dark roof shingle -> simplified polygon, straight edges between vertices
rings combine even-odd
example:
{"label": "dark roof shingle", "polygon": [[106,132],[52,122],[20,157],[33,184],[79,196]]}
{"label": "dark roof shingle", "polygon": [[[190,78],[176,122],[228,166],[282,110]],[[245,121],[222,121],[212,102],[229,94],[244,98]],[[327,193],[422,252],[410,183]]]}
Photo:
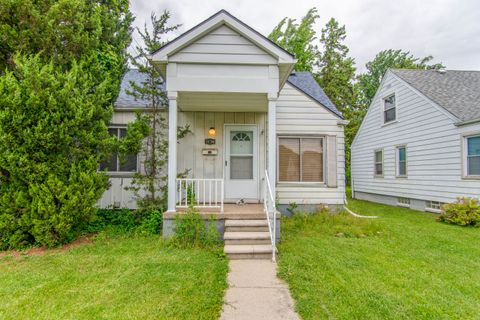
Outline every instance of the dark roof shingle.
{"label": "dark roof shingle", "polygon": [[[149,106],[149,101],[135,98],[127,93],[129,89],[131,92],[131,80],[135,83],[140,84],[146,81],[146,75],[140,72],[136,69],[129,69],[125,74],[122,80],[119,95],[116,100],[115,105],[116,108],[145,108]],[[165,84],[162,84],[161,89],[165,91]]]}
{"label": "dark roof shingle", "polygon": [[319,85],[310,72],[304,72],[294,72],[289,76],[287,81],[292,85],[309,96],[310,97],[324,106],[329,110],[338,116],[343,119],[343,115],[342,114],[331,101]]}
{"label": "dark roof shingle", "polygon": [[445,109],[463,122],[473,120],[480,119],[480,71],[465,71],[449,70],[442,72],[434,70],[391,69],[392,72],[437,104]]}

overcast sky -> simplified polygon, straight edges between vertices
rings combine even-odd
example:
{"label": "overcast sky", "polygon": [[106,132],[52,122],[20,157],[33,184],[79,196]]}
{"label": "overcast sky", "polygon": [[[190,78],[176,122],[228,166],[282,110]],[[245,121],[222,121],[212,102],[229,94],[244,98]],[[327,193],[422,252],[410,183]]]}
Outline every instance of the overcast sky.
{"label": "overcast sky", "polygon": [[172,13],[172,23],[182,23],[179,35],[223,8],[261,33],[267,36],[276,24],[284,17],[301,18],[311,7],[317,7],[320,19],[316,27],[318,33],[329,18],[334,17],[342,24],[346,24],[347,36],[346,43],[350,49],[350,54],[355,60],[359,71],[365,71],[365,63],[371,60],[379,51],[392,48],[408,50],[416,56],[434,55],[435,62],[442,62],[448,69],[471,70],[480,70],[480,0],[405,0],[399,1],[375,0],[257,0],[131,0],[131,8],[136,17],[135,25],[142,25],[149,19],[151,11],[160,12],[166,9]]}

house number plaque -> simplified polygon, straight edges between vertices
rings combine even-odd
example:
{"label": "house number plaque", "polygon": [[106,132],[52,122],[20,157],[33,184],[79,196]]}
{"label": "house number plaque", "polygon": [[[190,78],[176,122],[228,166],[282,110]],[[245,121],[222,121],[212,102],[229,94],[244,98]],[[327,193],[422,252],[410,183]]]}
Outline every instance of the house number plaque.
{"label": "house number plaque", "polygon": [[205,139],[205,144],[208,145],[215,145],[216,141],[216,140],[212,138],[209,138]]}

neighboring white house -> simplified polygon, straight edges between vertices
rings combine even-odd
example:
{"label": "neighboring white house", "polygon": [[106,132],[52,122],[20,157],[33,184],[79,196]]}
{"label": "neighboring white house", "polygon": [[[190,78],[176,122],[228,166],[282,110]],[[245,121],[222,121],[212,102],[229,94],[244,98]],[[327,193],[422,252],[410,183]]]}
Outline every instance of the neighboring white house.
{"label": "neighboring white house", "polygon": [[[169,127],[168,198],[168,212],[172,213],[187,205],[186,186],[195,192],[198,206],[223,209],[223,203],[234,203],[242,199],[251,203],[263,203],[267,194],[266,181],[268,177],[272,194],[278,196],[279,210],[284,211],[291,202],[310,210],[320,205],[335,207],[343,205],[345,196],[344,156],[344,126],[347,122],[308,72],[292,72],[296,58],[227,12],[222,10],[167,44],[152,55],[151,60],[161,70],[169,100],[168,115]],[[131,183],[131,177],[139,168],[141,161],[133,156],[123,165],[116,160],[103,166],[110,169],[112,186],[103,196],[99,205],[135,208],[135,202],[131,192],[124,189]],[[142,75],[135,70],[129,70],[123,79],[121,93],[116,103],[111,128],[112,134],[123,135],[127,124],[134,119],[136,110],[148,110],[148,103],[136,100],[125,93],[131,81],[142,81]],[[193,133],[177,143],[176,127],[189,124]],[[177,179],[176,174],[189,169],[188,179]]]}
{"label": "neighboring white house", "polygon": [[386,73],[357,134],[352,145],[352,188],[355,198],[435,212],[439,212],[441,204],[455,201],[457,197],[465,196],[479,198],[480,194],[480,71],[428,70],[408,70],[392,69]]}

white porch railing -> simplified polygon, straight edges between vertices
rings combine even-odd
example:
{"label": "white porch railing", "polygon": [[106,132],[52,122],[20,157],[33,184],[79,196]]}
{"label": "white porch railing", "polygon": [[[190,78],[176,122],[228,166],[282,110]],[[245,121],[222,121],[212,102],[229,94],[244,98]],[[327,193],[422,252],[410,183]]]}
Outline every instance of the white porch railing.
{"label": "white porch railing", "polygon": [[181,179],[177,179],[176,186],[177,195],[176,197],[177,201],[176,206],[179,208],[186,208],[190,206],[208,208],[219,208],[222,213],[223,211],[224,201],[223,203],[224,195],[224,179],[210,179],[188,178]]}
{"label": "white porch railing", "polygon": [[268,223],[269,230],[272,246],[272,261],[276,261],[276,221],[277,219],[276,214],[277,210],[276,209],[275,198],[272,192],[272,187],[271,189],[270,181],[267,170],[265,170],[264,206],[264,211],[266,215]]}

